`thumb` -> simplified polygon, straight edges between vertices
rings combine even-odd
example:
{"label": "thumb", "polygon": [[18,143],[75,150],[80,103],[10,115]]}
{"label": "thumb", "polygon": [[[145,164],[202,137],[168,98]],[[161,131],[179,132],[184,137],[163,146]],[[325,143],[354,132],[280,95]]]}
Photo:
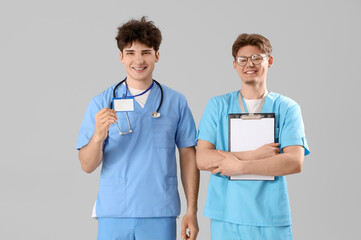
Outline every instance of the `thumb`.
{"label": "thumb", "polygon": [[186,239],[186,224],[184,222],[184,218],[181,225],[181,239],[183,239],[181,240]]}

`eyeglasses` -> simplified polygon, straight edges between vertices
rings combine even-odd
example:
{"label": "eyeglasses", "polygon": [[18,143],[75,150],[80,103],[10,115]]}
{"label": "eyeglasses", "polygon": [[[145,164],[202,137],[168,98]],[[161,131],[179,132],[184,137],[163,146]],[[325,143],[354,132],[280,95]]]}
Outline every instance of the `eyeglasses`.
{"label": "eyeglasses", "polygon": [[241,66],[243,66],[247,64],[249,57],[251,61],[251,62],[256,65],[260,64],[264,58],[269,56],[265,54],[255,54],[250,57],[242,56],[236,58],[236,63]]}

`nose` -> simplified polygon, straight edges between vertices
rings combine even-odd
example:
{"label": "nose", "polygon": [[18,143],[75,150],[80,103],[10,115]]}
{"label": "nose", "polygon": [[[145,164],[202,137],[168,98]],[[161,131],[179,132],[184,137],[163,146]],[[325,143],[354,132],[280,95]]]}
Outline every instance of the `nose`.
{"label": "nose", "polygon": [[137,53],[136,58],[135,60],[137,64],[142,64],[144,62],[144,58],[143,58],[142,54],[138,54]]}
{"label": "nose", "polygon": [[246,66],[250,66],[253,67],[254,65],[253,61],[252,63],[252,59],[250,56],[248,59],[247,57],[247,62]]}

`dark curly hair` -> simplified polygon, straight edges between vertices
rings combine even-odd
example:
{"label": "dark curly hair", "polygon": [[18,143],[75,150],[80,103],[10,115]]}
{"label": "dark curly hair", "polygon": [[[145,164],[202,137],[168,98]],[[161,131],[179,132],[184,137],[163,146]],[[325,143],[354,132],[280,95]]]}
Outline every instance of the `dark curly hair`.
{"label": "dark curly hair", "polygon": [[272,55],[272,47],[269,40],[265,37],[259,34],[250,34],[244,33],[240,35],[239,35],[235,41],[232,47],[232,55],[236,60],[236,55],[239,49],[242,47],[249,45],[258,47],[262,52],[268,55]]}
{"label": "dark curly hair", "polygon": [[118,28],[118,33],[115,39],[116,39],[118,47],[122,52],[125,46],[126,47],[137,41],[138,42],[146,45],[149,47],[153,47],[156,52],[158,51],[162,40],[162,36],[160,30],[154,25],[152,21],[147,21],[146,17],[144,16],[139,20],[132,19]]}

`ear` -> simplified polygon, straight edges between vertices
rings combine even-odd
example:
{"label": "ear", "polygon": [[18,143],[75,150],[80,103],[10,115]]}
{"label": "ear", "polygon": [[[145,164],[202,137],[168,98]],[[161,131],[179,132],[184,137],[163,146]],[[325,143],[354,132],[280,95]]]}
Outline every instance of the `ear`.
{"label": "ear", "polygon": [[233,67],[236,71],[237,66],[235,60],[233,60]]}
{"label": "ear", "polygon": [[160,55],[158,50],[155,54],[156,60],[155,58],[155,62],[158,62],[159,60],[159,55]]}
{"label": "ear", "polygon": [[120,51],[120,59],[121,63],[123,63],[124,57],[122,51]]}
{"label": "ear", "polygon": [[272,55],[270,57],[269,55],[268,62],[268,68],[270,68],[273,64],[274,59]]}

